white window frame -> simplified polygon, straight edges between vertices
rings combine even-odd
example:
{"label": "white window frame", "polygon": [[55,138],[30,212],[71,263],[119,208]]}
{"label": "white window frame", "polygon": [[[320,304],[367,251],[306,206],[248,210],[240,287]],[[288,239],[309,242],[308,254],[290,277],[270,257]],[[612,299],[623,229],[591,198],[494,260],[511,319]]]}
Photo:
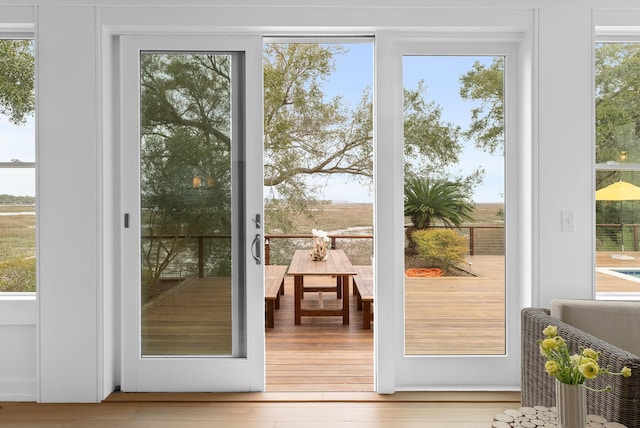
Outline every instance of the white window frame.
{"label": "white window frame", "polygon": [[[628,16],[623,17],[619,12],[614,12],[613,22],[608,22],[612,17],[605,13],[599,20],[597,13],[594,20],[596,23],[594,32],[593,55],[594,68],[593,71],[593,80],[594,100],[592,116],[594,125],[593,132],[593,144],[595,148],[596,131],[595,126],[595,52],[596,44],[601,43],[627,43],[640,44],[640,26],[615,25],[614,21],[619,23],[628,18]],[[597,282],[594,286],[596,300],[638,300],[640,297],[640,292],[597,292]],[[596,171],[599,169],[603,170],[612,168],[608,165],[600,165],[595,162],[595,155],[594,155],[593,182],[595,186]],[[640,171],[640,165],[636,164],[627,164],[620,166],[620,170],[631,171]],[[593,242],[594,262],[595,270],[599,269],[595,263],[596,252],[595,225],[593,230],[594,236]],[[640,19],[640,14],[636,11],[630,13]],[[595,196],[592,200],[594,214],[595,212]],[[606,22],[606,25],[597,25],[600,20]],[[598,281],[595,276],[593,281]]]}

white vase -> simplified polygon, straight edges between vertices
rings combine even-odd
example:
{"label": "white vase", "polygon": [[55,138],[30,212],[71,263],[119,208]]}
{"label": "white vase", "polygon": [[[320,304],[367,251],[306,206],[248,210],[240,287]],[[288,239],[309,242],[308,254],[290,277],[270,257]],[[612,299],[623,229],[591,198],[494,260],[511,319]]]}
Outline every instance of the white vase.
{"label": "white vase", "polygon": [[587,415],[586,396],[586,388],[582,385],[578,385],[564,384],[556,379],[556,401],[558,424],[558,428],[585,428],[587,424],[586,415]]}

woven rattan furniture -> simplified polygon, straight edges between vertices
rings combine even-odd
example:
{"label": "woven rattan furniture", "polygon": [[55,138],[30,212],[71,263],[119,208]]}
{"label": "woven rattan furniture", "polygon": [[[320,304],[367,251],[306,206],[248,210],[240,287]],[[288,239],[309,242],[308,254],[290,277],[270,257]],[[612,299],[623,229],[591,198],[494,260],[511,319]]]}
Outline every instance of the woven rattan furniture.
{"label": "woven rattan furniture", "polygon": [[599,362],[601,366],[609,366],[612,371],[619,371],[624,365],[632,369],[632,376],[626,379],[621,376],[601,376],[589,381],[588,385],[593,388],[603,388],[609,385],[613,387],[613,392],[597,392],[587,391],[587,413],[601,415],[608,420],[623,424],[630,428],[640,428],[640,357],[630,353],[582,331],[551,316],[549,310],[538,308],[524,308],[521,313],[521,381],[522,405],[528,407],[539,405],[550,407],[555,405],[555,395],[554,378],[548,375],[544,369],[545,358],[541,354],[536,340],[543,338],[542,330],[550,324],[558,327],[558,334],[564,338],[573,352],[578,352],[579,346],[591,348],[602,353]]}

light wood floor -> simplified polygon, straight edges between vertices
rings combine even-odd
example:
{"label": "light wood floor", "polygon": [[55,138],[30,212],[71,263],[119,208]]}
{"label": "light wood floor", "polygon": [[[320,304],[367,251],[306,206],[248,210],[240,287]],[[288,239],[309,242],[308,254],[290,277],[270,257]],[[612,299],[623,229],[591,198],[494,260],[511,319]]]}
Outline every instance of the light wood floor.
{"label": "light wood floor", "polygon": [[[121,401],[116,397],[100,404],[60,404],[0,403],[0,426],[4,428],[40,427],[53,428],[104,428],[198,428],[202,427],[257,428],[328,428],[411,428],[415,427],[444,428],[490,428],[493,416],[506,410],[519,407],[519,395],[514,393],[399,393],[389,396],[365,393],[326,395],[321,399],[310,399],[283,396],[276,393],[257,393],[253,394],[154,394],[140,398]],[[132,394],[138,397],[145,394]]]}

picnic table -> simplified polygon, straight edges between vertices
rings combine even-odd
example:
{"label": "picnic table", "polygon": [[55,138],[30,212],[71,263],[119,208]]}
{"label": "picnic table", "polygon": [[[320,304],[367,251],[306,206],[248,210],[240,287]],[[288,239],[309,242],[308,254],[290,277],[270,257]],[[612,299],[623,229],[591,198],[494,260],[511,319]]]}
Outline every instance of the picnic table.
{"label": "picnic table", "polygon": [[[350,277],[358,274],[343,250],[328,250],[327,259],[322,261],[312,261],[309,250],[296,250],[287,273],[294,276],[295,325],[300,325],[302,316],[342,316],[343,325],[349,325],[349,289]],[[321,304],[316,308],[302,308],[302,302],[305,291],[321,291],[317,288],[304,287],[304,276],[337,276],[337,282],[336,289],[338,298],[342,300],[342,309],[323,308]]]}

